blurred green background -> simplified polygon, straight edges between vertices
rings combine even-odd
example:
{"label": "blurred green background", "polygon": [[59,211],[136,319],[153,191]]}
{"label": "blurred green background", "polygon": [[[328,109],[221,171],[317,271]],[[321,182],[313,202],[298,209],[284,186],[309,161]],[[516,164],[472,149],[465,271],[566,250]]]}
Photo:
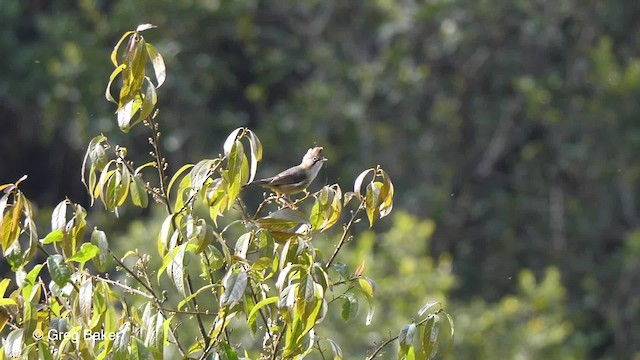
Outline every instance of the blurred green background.
{"label": "blurred green background", "polygon": [[[310,0],[1,0],[0,5],[0,183],[13,182],[25,173],[31,177],[21,186],[44,214],[66,196],[85,205],[89,200],[80,181],[81,158],[90,139],[101,132],[130,149],[131,155],[149,152],[145,130],[140,126],[127,135],[118,132],[113,105],[104,100],[104,90],[112,69],[109,54],[122,33],[146,22],[159,27],[144,34],[161,51],[168,66],[168,80],[159,90],[162,145],[172,170],[222,152],[222,142],[232,129],[247,125],[259,135],[266,152],[258,174],[267,175],[298,162],[308,147],[322,144],[330,161],[311,188],[335,181],[347,190],[361,170],[381,163],[396,184],[395,214],[375,228],[377,233],[361,232],[341,260],[355,267],[366,257],[368,274],[377,281],[377,314],[372,325],[364,328],[362,316],[345,326],[337,317],[323,325],[341,344],[348,358],[360,358],[365,351],[413,319],[421,305],[433,299],[442,301],[455,320],[456,338],[452,359],[640,359],[640,216],[638,206],[640,131],[640,2],[619,0],[436,0],[426,1],[356,0],[352,1]],[[144,241],[139,224],[127,224],[127,218],[153,214],[132,209],[115,222],[97,206],[93,220],[122,239]]]}

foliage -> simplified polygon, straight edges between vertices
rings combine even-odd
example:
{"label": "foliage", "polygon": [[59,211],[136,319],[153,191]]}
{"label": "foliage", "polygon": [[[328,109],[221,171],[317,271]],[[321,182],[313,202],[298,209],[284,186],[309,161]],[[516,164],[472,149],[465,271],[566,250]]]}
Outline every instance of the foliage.
{"label": "foliage", "polygon": [[[294,151],[314,142],[323,144],[330,161],[325,178],[335,179],[344,189],[367,164],[381,164],[396,186],[394,206],[437,223],[428,251],[437,258],[448,255],[459,286],[447,299],[461,308],[482,300],[490,309],[518,287],[513,280],[526,267],[539,276],[550,266],[558,268],[567,296],[564,311],[576,326],[571,338],[588,346],[587,357],[598,359],[632,359],[640,354],[640,322],[637,253],[631,245],[639,229],[638,196],[640,128],[638,122],[640,86],[638,1],[548,0],[323,1],[205,0],[122,0],[96,1],[2,0],[0,6],[0,64],[6,70],[0,85],[0,154],[0,183],[13,182],[27,172],[31,177],[20,186],[36,204],[55,204],[66,195],[88,208],[89,199],[82,187],[74,186],[87,140],[100,133],[129,150],[128,158],[138,164],[146,163],[146,133],[116,133],[109,102],[101,100],[111,51],[124,29],[141,22],[156,23],[157,45],[173,75],[162,86],[163,147],[170,175],[192,159],[213,158],[230,130],[243,125],[258,133],[267,151],[260,170],[268,174],[298,159]],[[105,222],[105,215],[95,211],[91,215],[113,239],[145,210],[118,208],[122,217]],[[41,206],[36,224],[46,222],[52,208]],[[135,238],[126,238],[133,248],[147,246]],[[247,191],[247,204],[259,200]],[[3,274],[9,274],[8,266],[0,264]],[[146,178],[157,188],[157,179]]]}
{"label": "foliage", "polygon": [[[161,153],[156,90],[164,81],[166,72],[162,56],[141,34],[153,26],[143,25],[126,33],[115,46],[111,59],[116,68],[110,77],[105,97],[117,105],[117,123],[124,133],[141,124],[149,130],[153,160],[138,167],[128,157],[128,148],[112,144],[106,135],[95,136],[88,145],[82,168],[82,179],[93,203],[99,199],[105,209],[117,215],[129,200],[135,207],[160,206],[167,212],[157,231],[156,249],[162,262],[152,262],[153,255],[131,249],[121,256],[113,252],[104,232],[95,227],[87,237],[87,210],[66,198],[53,209],[50,231],[41,241],[37,236],[32,205],[19,187],[24,179],[0,187],[4,194],[0,199],[0,245],[15,275],[15,289],[7,293],[12,280],[4,279],[0,284],[1,331],[8,330],[0,355],[8,358],[37,356],[45,358],[72,356],[101,359],[162,358],[176,352],[185,358],[215,359],[226,358],[300,359],[315,351],[324,356],[320,343],[329,343],[334,359],[344,358],[338,340],[318,335],[316,329],[330,312],[339,312],[346,322],[354,317],[363,297],[368,305],[367,325],[374,314],[375,281],[366,274],[364,263],[353,271],[335,260],[352,238],[352,227],[366,216],[370,228],[393,208],[394,187],[387,173],[380,166],[363,171],[355,180],[353,192],[344,193],[336,183],[289,203],[274,195],[265,198],[255,211],[250,211],[241,199],[243,187],[254,179],[263,149],[255,132],[241,126],[225,139],[222,156],[183,166],[169,179],[166,173],[167,164]],[[438,302],[428,302],[418,312],[414,321],[400,330],[399,335],[382,342],[367,355],[370,360],[397,339],[400,359],[430,358],[448,351],[453,343],[453,321]],[[336,224],[347,207],[352,208],[330,257],[314,246],[314,239]],[[236,340],[235,335],[247,332],[262,344],[257,350]],[[116,263],[116,273],[126,274],[128,281],[114,281],[104,272]],[[181,327],[198,329],[194,340],[186,337]],[[344,299],[342,308],[330,307],[328,299]],[[156,84],[147,77],[148,59],[155,74]],[[51,280],[47,285],[40,274],[46,266]],[[120,84],[118,99],[110,93],[116,81]],[[146,180],[149,170],[157,179],[157,187]],[[222,226],[218,219],[240,215]],[[40,264],[35,256],[40,251],[47,259]],[[208,209],[208,216],[200,216],[198,206]]]}

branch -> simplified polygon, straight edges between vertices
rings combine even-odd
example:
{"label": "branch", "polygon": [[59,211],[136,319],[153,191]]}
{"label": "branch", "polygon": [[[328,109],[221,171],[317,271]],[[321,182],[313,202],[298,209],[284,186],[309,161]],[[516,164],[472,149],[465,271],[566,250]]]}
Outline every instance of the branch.
{"label": "branch", "polygon": [[327,262],[325,267],[328,269],[330,268],[338,253],[348,238],[348,234],[356,220],[358,215],[363,208],[364,210],[365,198],[363,196],[361,202],[356,210],[352,214],[351,218],[347,224],[344,227],[343,233],[340,240],[333,253]]}

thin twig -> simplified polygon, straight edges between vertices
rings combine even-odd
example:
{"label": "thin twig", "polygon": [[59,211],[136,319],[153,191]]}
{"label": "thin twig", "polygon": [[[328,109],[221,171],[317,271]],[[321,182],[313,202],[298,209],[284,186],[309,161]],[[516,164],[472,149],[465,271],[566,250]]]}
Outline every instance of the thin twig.
{"label": "thin twig", "polygon": [[326,268],[328,269],[330,268],[338,253],[348,238],[349,231],[355,222],[361,210],[364,208],[365,198],[363,197],[358,207],[352,214],[351,218],[347,224],[344,228],[343,233],[338,244],[335,249],[333,253],[329,259],[326,264]]}

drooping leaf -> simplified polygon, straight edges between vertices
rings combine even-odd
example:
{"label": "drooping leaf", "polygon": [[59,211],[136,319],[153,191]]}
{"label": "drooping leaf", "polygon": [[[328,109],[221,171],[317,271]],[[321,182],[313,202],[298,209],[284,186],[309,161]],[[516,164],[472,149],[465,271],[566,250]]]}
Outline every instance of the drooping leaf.
{"label": "drooping leaf", "polygon": [[94,264],[99,272],[105,272],[108,262],[108,244],[106,234],[102,231],[95,228],[91,235],[91,243],[98,248],[99,252],[93,259]]}
{"label": "drooping leaf", "polygon": [[48,257],[47,262],[47,266],[54,282],[60,287],[64,287],[70,279],[71,275],[71,271],[65,262],[63,256],[59,254],[55,254]]}
{"label": "drooping leaf", "polygon": [[221,306],[225,307],[226,306],[231,307],[240,301],[243,297],[245,289],[246,289],[248,280],[247,273],[243,271],[233,271],[225,278],[224,285],[224,291],[221,297]]}
{"label": "drooping leaf", "polygon": [[164,82],[166,78],[166,67],[162,56],[152,44],[146,42],[146,47],[149,58],[151,61],[154,70],[157,83],[156,88],[159,88]]}
{"label": "drooping leaf", "polygon": [[90,322],[92,313],[93,297],[93,286],[91,278],[86,278],[83,282],[80,287],[78,298],[80,313],[85,324],[87,324]]}
{"label": "drooping leaf", "polygon": [[148,205],[148,194],[145,187],[145,184],[141,177],[136,175],[137,176],[133,176],[133,182],[131,183],[130,192],[132,203],[137,206],[145,209]]}

